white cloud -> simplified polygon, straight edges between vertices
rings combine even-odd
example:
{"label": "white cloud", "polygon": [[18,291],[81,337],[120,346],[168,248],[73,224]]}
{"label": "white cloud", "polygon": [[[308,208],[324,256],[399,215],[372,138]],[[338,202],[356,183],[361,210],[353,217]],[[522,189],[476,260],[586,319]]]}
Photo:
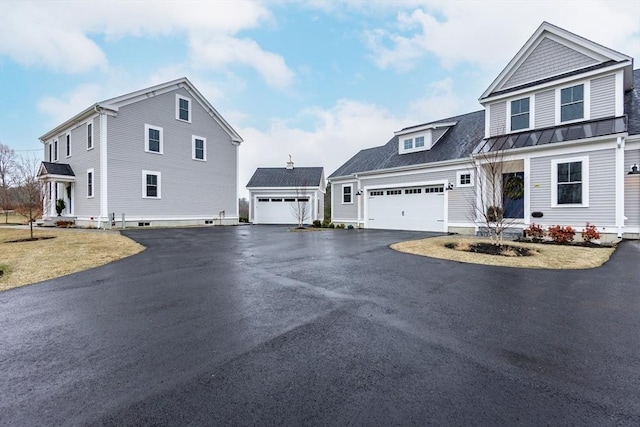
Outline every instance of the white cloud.
{"label": "white cloud", "polygon": [[46,96],[40,99],[37,104],[38,110],[50,117],[50,126],[55,126],[63,122],[79,113],[84,109],[90,106],[100,100],[100,95],[103,90],[99,85],[91,84],[87,84],[78,87],[72,91],[66,93],[60,98],[55,98],[50,96]]}
{"label": "white cloud", "polygon": [[247,65],[255,69],[269,86],[283,89],[291,85],[295,75],[287,66],[282,56],[262,50],[255,41],[248,39],[240,39],[223,35],[206,38],[196,36],[191,38],[190,43],[191,56],[195,66],[216,69],[224,68],[232,63]]}
{"label": "white cloud", "polygon": [[421,6],[398,13],[395,25],[392,29],[377,28],[364,33],[365,42],[371,51],[374,62],[381,68],[394,68],[405,70],[415,65],[416,60],[430,54],[435,55],[446,68],[462,63],[471,63],[492,71],[497,71],[507,63],[541,23],[547,21],[597,42],[634,56],[640,56],[639,29],[637,23],[640,18],[637,7],[634,14],[629,2],[600,1],[582,2],[578,8],[575,2],[558,2],[425,1]]}
{"label": "white cloud", "polygon": [[106,44],[126,36],[139,37],[173,35],[185,37],[190,48],[189,56],[193,61],[193,66],[217,70],[235,64],[253,67],[268,85],[278,88],[285,88],[293,82],[294,74],[287,66],[282,56],[265,50],[253,40],[235,37],[238,32],[271,23],[272,19],[270,12],[261,3],[249,1],[217,2],[195,1],[164,1],[151,3],[147,1],[112,2],[108,1],[79,2],[75,1],[8,1],[0,3],[0,55],[8,56],[22,65],[43,67],[62,72],[84,72],[107,66],[109,61],[105,53],[92,37],[105,38]]}
{"label": "white cloud", "polygon": [[296,166],[323,166],[327,176],[334,171],[343,163],[362,149],[384,144],[393,136],[393,132],[406,125],[405,120],[398,117],[381,107],[352,100],[342,99],[329,109],[313,108],[301,112],[301,117],[309,119],[314,123],[309,130],[289,126],[287,120],[273,119],[268,129],[262,130],[250,127],[239,127],[238,131],[245,140],[241,147],[241,165],[239,186],[242,194],[246,191],[244,187],[257,167],[284,167],[290,153]]}

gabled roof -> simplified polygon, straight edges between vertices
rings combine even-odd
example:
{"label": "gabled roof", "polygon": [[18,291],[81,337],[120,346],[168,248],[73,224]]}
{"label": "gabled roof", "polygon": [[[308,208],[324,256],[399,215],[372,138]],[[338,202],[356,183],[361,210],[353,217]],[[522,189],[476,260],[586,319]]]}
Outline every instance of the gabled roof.
{"label": "gabled roof", "polygon": [[62,176],[75,176],[73,171],[69,164],[59,163],[46,162],[42,162],[37,176],[51,175]]}
{"label": "gabled roof", "polygon": [[[633,59],[628,56],[570,32],[547,22],[543,22],[514,57],[480,97],[480,101],[497,94],[517,90],[527,86],[518,83],[527,83],[531,87],[531,82],[522,80],[510,81],[513,76],[528,59],[535,61],[547,59],[534,57],[542,50],[537,50],[540,46],[546,44],[554,46],[565,60],[553,63],[558,65],[558,69],[549,69],[551,74],[544,77],[545,82],[566,77],[575,74],[577,70],[596,69],[620,63],[624,63],[631,68]],[[625,79],[627,89],[631,84],[631,74],[626,74]]]}
{"label": "gabled roof", "polygon": [[185,76],[171,81],[136,91],[95,103],[84,110],[40,137],[39,139],[43,142],[48,139],[55,136],[66,128],[79,122],[85,120],[101,110],[105,110],[115,112],[121,107],[147,98],[174,90],[178,88],[183,88],[188,91],[191,95],[225,131],[235,143],[241,143],[243,140],[239,135],[195,87]]}
{"label": "gabled roof", "polygon": [[435,123],[457,123],[446,132],[431,149],[412,153],[398,154],[398,136],[394,136],[383,146],[362,150],[333,172],[329,178],[333,178],[353,175],[353,174],[420,165],[431,163],[468,158],[477,144],[481,142],[484,136],[484,124],[485,114],[482,110],[416,126],[420,127]]}
{"label": "gabled roof", "polygon": [[246,187],[249,188],[263,188],[286,187],[292,188],[299,187],[310,187],[323,189],[324,171],[323,167],[295,167],[291,169],[283,168],[258,168],[253,175]]}

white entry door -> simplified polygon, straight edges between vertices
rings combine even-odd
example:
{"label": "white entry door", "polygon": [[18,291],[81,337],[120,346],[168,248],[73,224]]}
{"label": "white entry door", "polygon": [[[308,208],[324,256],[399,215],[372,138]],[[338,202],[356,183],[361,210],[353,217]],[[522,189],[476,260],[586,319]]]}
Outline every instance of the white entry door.
{"label": "white entry door", "polygon": [[368,199],[368,227],[376,229],[410,230],[419,231],[432,231],[441,232],[445,231],[444,216],[444,185],[428,186],[369,190],[367,195]]}

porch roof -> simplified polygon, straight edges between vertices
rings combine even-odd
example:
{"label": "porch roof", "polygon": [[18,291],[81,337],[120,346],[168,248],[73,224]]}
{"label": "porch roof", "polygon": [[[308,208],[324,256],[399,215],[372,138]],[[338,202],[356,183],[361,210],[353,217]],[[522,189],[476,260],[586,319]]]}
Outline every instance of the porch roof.
{"label": "porch roof", "polygon": [[44,160],[41,164],[40,169],[38,174],[38,178],[42,180],[47,179],[56,178],[60,178],[64,180],[73,181],[75,180],[75,175],[70,165],[68,164],[60,163],[44,162]]}
{"label": "porch roof", "polygon": [[616,134],[627,131],[626,116],[621,117],[614,117],[597,120],[566,125],[506,135],[495,136],[487,139],[476,148],[475,153],[483,153],[527,147],[538,146],[555,143]]}

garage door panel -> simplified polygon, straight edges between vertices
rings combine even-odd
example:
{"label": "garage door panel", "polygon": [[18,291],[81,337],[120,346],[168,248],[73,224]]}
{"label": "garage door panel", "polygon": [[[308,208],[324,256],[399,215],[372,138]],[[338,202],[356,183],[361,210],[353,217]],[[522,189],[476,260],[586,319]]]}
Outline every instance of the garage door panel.
{"label": "garage door panel", "polygon": [[416,187],[396,189],[371,190],[368,196],[368,228],[425,231],[444,231],[444,190],[442,186],[434,187]]}
{"label": "garage door panel", "polygon": [[[294,198],[287,198],[281,197],[279,198],[259,198],[256,203],[255,216],[254,222],[258,224],[297,224],[296,207],[297,203]],[[307,203],[307,212],[305,222],[307,222],[311,214],[310,209],[310,204],[308,201],[300,203]]]}

